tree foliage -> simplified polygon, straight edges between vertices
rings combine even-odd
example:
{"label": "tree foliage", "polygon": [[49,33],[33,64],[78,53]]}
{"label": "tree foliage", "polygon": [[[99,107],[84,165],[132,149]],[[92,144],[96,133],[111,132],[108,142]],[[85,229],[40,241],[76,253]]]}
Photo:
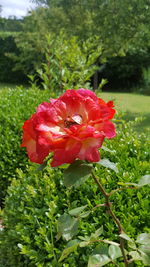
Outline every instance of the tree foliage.
{"label": "tree foliage", "polygon": [[[135,64],[128,68],[124,67],[120,77],[123,75],[130,78],[134,77],[134,74],[130,76],[130,70],[133,66],[133,73],[139,65],[138,73],[141,75],[143,67],[147,67],[147,61],[145,66],[139,59],[138,55],[142,55],[141,59],[148,57],[150,44],[150,33],[149,29],[150,21],[150,5],[148,0],[133,1],[127,0],[114,0],[59,0],[31,0],[38,5],[35,10],[29,12],[22,22],[14,20],[14,26],[11,26],[9,21],[3,25],[4,21],[0,19],[0,25],[1,29],[16,28],[15,24],[19,23],[22,28],[21,32],[16,36],[15,41],[18,49],[18,53],[11,53],[10,57],[15,61],[15,70],[20,70],[26,74],[34,74],[36,69],[41,67],[41,63],[45,63],[45,58],[44,53],[46,45],[46,36],[49,34],[53,35],[54,40],[63,31],[68,40],[72,37],[76,37],[81,47],[85,41],[91,38],[95,47],[102,45],[102,52],[101,56],[97,58],[96,63],[100,65],[102,64],[102,59],[111,62],[113,58],[120,57],[119,67],[122,62],[122,57],[127,55],[126,61],[131,58],[132,59],[138,58],[138,61],[134,60]],[[113,76],[118,75],[114,73]]]}
{"label": "tree foliage", "polygon": [[46,41],[45,36],[50,33],[57,37],[63,30],[68,39],[72,36],[76,36],[80,44],[81,44],[89,38],[93,38],[92,42],[97,46],[100,42],[103,48],[102,57],[107,59],[118,56],[125,56],[128,51],[136,47],[139,51],[150,45],[149,44],[149,40],[150,8],[149,2],[144,0],[137,1],[135,0],[132,1],[126,0],[127,1],[119,0],[114,1],[110,0],[106,1],[90,0],[54,0],[32,0],[38,4],[38,6],[34,11],[30,12],[28,16],[24,18],[23,29],[24,34],[16,38],[17,45],[20,51],[20,55],[17,61],[18,67],[24,66],[24,70],[26,73],[30,73],[38,66],[40,66],[40,62],[44,59],[43,54],[43,50]]}

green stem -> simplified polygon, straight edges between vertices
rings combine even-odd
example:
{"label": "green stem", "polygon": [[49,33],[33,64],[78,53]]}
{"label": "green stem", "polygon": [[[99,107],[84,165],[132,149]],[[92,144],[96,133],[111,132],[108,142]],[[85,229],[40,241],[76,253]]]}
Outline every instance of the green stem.
{"label": "green stem", "polygon": [[[93,173],[95,172],[92,172],[92,176],[95,182],[98,186],[102,194],[104,195],[106,203],[107,208],[109,213],[116,224],[118,226],[119,234],[124,233],[123,227],[122,226],[119,220],[114,213],[111,207],[112,205],[112,204],[109,200],[109,199],[111,195],[111,192],[109,195],[105,190],[105,189],[101,184],[98,177],[97,178],[95,174]],[[121,236],[120,239],[120,247],[124,261],[124,263],[125,267],[126,267],[130,266],[128,264],[128,260],[125,253],[124,242],[124,240]]]}

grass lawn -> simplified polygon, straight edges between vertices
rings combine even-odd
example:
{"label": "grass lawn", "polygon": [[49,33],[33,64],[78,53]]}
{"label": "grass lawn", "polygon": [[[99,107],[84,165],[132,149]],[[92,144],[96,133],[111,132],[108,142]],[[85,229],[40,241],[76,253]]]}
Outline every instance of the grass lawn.
{"label": "grass lawn", "polygon": [[150,96],[146,96],[137,94],[127,93],[106,92],[102,92],[100,96],[102,98],[105,100],[114,100],[116,108],[116,109],[121,110],[124,114],[125,112],[125,118],[128,120],[132,120],[136,118],[137,117],[143,117],[143,121],[137,124],[136,129],[139,132],[147,132],[149,139],[150,137]]}

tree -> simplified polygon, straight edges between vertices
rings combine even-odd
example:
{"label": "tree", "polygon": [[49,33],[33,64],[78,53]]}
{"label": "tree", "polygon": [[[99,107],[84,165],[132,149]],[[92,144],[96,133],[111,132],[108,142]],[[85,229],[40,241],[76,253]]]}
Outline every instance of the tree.
{"label": "tree", "polygon": [[134,50],[138,51],[142,50],[147,51],[147,47],[149,46],[149,38],[150,32],[149,28],[150,22],[150,7],[149,0],[141,0],[137,2],[136,0],[106,0],[31,0],[39,5],[34,11],[30,12],[23,22],[23,34],[18,35],[16,39],[16,43],[19,50],[20,51],[19,56],[14,55],[15,60],[17,60],[17,68],[21,68],[28,74],[35,71],[35,68],[39,67],[44,60],[43,52],[45,45],[45,37],[48,33],[52,34],[54,39],[63,31],[68,39],[71,37],[76,36],[79,43],[82,47],[83,42],[92,37],[93,42],[95,42],[95,48],[101,42],[103,49],[101,57],[97,57],[97,63],[100,64],[102,59],[107,59],[118,56],[124,56],[129,52]]}
{"label": "tree", "polygon": [[32,0],[32,2],[36,2],[41,7],[44,3],[45,13],[45,18],[47,25],[50,25],[49,30],[54,33],[59,34],[60,30],[64,28],[68,36],[76,36],[83,41],[92,36],[99,36],[99,40],[101,40],[103,44],[103,53],[106,58],[119,55],[125,55],[127,50],[128,52],[129,46],[139,46],[143,48],[149,39],[150,11],[150,5],[149,0],[142,0],[138,1],[134,0],[106,0],[57,0]]}

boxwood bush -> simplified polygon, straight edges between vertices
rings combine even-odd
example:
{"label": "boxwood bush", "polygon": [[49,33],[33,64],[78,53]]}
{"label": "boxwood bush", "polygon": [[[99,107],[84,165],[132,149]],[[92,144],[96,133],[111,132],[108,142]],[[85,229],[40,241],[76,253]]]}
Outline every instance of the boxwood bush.
{"label": "boxwood bush", "polygon": [[15,172],[16,168],[21,168],[25,169],[25,166],[28,162],[25,151],[24,149],[20,149],[21,138],[22,134],[22,126],[25,120],[29,118],[31,114],[35,111],[36,106],[43,101],[47,101],[50,97],[50,92],[46,91],[42,91],[37,89],[25,89],[20,87],[15,89],[6,89],[0,91],[0,182],[1,194],[0,199],[1,205],[6,192],[7,187],[10,183],[10,180],[15,176],[16,176]]}
{"label": "boxwood bush", "polygon": [[[87,266],[88,258],[96,245],[95,244],[85,248],[77,249],[76,253],[71,253],[64,261],[58,262],[63,249],[66,247],[67,241],[57,235],[57,223],[60,216],[69,210],[80,206],[87,205],[86,209],[93,209],[88,217],[82,219],[79,223],[78,235],[73,238],[75,239],[79,236],[89,235],[103,225],[104,229],[104,237],[117,242],[117,231],[116,227],[109,216],[105,212],[105,207],[101,207],[94,209],[96,205],[104,203],[104,197],[98,192],[97,187],[90,178],[81,186],[76,189],[66,189],[63,183],[63,168],[51,168],[49,163],[44,170],[39,171],[39,166],[35,164],[31,164],[25,172],[21,170],[17,169],[17,179],[13,179],[6,198],[3,220],[4,228],[1,232],[1,236],[3,240],[1,244],[1,266],[20,267],[28,266],[49,267],[66,267]],[[137,137],[130,122],[128,124],[118,118],[117,122],[117,137],[110,141],[105,143],[103,149],[101,149],[101,157],[106,158],[117,164],[118,172],[112,170],[96,164],[96,171],[106,189],[109,191],[118,187],[118,182],[138,182],[141,176],[150,173],[149,160],[149,154],[150,148],[146,142],[146,136],[142,133],[140,137]],[[150,227],[149,206],[150,196],[148,187],[144,187],[138,190],[128,189],[124,191],[118,192],[112,196],[112,200],[115,213],[121,221],[127,233],[131,238],[135,238],[139,233],[146,232],[150,232]],[[144,266],[143,263],[137,262],[132,266]],[[114,266],[111,263],[106,266]]]}

